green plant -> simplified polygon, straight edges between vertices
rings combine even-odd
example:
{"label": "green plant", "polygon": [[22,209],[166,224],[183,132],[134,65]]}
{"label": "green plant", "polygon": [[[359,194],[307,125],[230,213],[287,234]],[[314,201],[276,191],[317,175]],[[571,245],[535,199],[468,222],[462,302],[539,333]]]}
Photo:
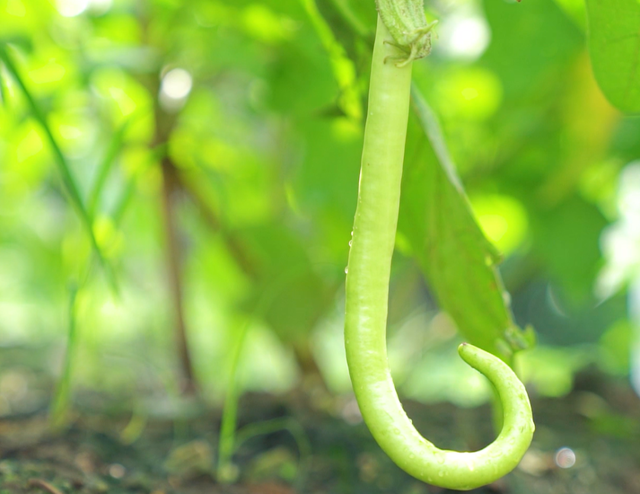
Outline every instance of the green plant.
{"label": "green plant", "polygon": [[238,430],[235,442],[234,452],[238,450],[242,444],[255,437],[261,435],[271,434],[275,432],[287,431],[291,434],[298,448],[299,459],[296,478],[294,485],[297,490],[302,490],[306,477],[311,457],[311,445],[309,439],[300,423],[292,418],[284,417],[269,420],[262,422],[250,424]]}
{"label": "green plant", "polygon": [[50,403],[49,420],[50,426],[53,431],[58,432],[62,431],[68,424],[68,418],[71,400],[72,382],[72,369],[75,355],[78,346],[77,323],[77,298],[79,287],[72,283],[69,288],[68,323],[68,331],[67,344],[63,361],[63,368],[60,376],[57,381],[55,391]]}
{"label": "green plant", "polygon": [[[489,483],[506,474],[515,467],[530,444],[534,429],[529,401],[524,387],[510,368],[498,358],[471,345],[464,344],[459,347],[460,356],[470,365],[484,374],[495,386],[503,406],[503,428],[495,442],[480,451],[467,453],[440,450],[418,433],[405,413],[399,400],[388,367],[385,338],[390,270],[398,219],[403,159],[409,109],[411,85],[411,63],[417,50],[406,41],[416,40],[424,46],[431,40],[425,39],[426,19],[415,21],[404,31],[418,34],[403,40],[392,37],[381,16],[378,20],[372,65],[368,113],[365,132],[359,193],[347,273],[345,339],[349,369],[355,394],[364,419],[381,448],[405,471],[426,482],[448,488],[467,490]],[[396,10],[387,13],[399,23],[408,12],[418,13],[424,19],[421,1],[404,0],[396,3]]]}
{"label": "green plant", "polygon": [[48,140],[64,186],[64,190],[68,196],[71,204],[75,209],[90,240],[94,252],[106,275],[108,281],[114,294],[119,294],[118,283],[112,266],[104,254],[95,234],[92,214],[86,207],[75,179],[72,174],[69,164],[54,136],[45,113],[29,90],[12,58],[7,50],[8,44],[0,45],[0,60],[15,80],[28,104],[32,115],[41,126]]}
{"label": "green plant", "polygon": [[239,377],[241,361],[245,344],[253,322],[257,318],[263,317],[281,293],[300,275],[298,266],[294,265],[272,281],[260,296],[252,314],[243,317],[240,322],[236,340],[230,354],[229,371],[229,379],[225,393],[218,445],[218,459],[216,469],[216,477],[219,482],[228,483],[237,480],[237,469],[232,463],[232,456],[243,442],[254,435],[268,433],[274,430],[288,429],[299,444],[301,464],[305,464],[310,448],[307,441],[298,440],[304,434],[299,425],[289,426],[286,418],[283,426],[280,421],[273,422],[278,424],[275,429],[271,430],[271,422],[252,424],[237,432],[238,404],[242,389]]}
{"label": "green plant", "polygon": [[603,92],[612,105],[625,113],[638,113],[640,109],[640,85],[637,80],[640,75],[640,68],[637,62],[640,45],[640,34],[637,27],[640,20],[640,4],[635,0],[588,0],[586,4],[588,17],[588,42],[594,74]]}

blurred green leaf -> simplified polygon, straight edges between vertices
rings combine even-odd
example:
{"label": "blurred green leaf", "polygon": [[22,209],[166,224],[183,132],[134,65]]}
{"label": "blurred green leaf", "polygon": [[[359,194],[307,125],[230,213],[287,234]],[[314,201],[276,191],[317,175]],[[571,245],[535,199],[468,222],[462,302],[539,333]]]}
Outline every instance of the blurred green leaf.
{"label": "blurred green leaf", "polygon": [[[370,57],[375,29],[377,12],[372,3],[347,0],[316,0],[317,7],[325,21],[331,28],[336,38],[353,61]],[[366,73],[365,67],[369,64],[362,64],[361,70]]]}
{"label": "blurred green leaf", "polygon": [[572,197],[556,208],[540,211],[531,224],[535,240],[534,247],[537,255],[543,260],[552,279],[561,280],[570,297],[575,300],[584,299],[591,294],[594,281],[600,267],[600,249],[599,242],[600,236],[607,222],[596,206],[578,197]]}
{"label": "blurred green leaf", "polygon": [[586,8],[583,0],[555,0],[556,2],[565,12],[582,30],[586,31],[586,19],[585,10]]}
{"label": "blurred green leaf", "polygon": [[[260,311],[264,318],[283,341],[290,342],[302,342],[325,311],[332,300],[334,291],[320,275],[312,264],[303,244],[289,229],[276,224],[269,224],[240,231],[250,257],[257,269],[257,278],[254,291],[249,306],[250,310],[255,311],[258,304],[262,304]],[[267,295],[268,303],[262,301]]]}
{"label": "blurred green leaf", "polygon": [[372,37],[375,31],[375,25],[377,14],[376,10],[372,8],[372,4],[368,4],[365,2],[346,0],[318,0],[319,9],[324,12],[322,4],[330,4],[344,21],[349,25],[351,29],[361,37]]}
{"label": "blurred green leaf", "polygon": [[492,0],[484,0],[483,5],[491,30],[491,43],[482,58],[483,63],[496,71],[503,83],[505,100],[510,102],[522,100],[531,94],[540,95],[553,84],[562,84],[563,79],[558,75],[566,70],[573,56],[583,48],[583,35],[580,30],[552,0],[539,0],[517,4],[513,4]]}
{"label": "blurred green leaf", "polygon": [[620,110],[627,113],[636,113],[640,111],[640,67],[638,63],[640,59],[640,32],[637,28],[640,24],[640,3],[636,0],[587,0],[588,24],[588,41],[594,73],[598,82],[609,101]]}
{"label": "blurred green leaf", "polygon": [[599,341],[600,359],[601,365],[610,373],[624,376],[631,370],[631,353],[629,350],[634,343],[634,329],[631,323],[626,320],[618,320],[603,334]]}

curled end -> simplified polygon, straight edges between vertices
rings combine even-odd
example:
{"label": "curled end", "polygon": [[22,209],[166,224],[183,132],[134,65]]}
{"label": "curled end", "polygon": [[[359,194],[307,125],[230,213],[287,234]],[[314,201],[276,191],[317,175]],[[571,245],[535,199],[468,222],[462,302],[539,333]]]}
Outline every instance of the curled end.
{"label": "curled end", "polygon": [[497,438],[482,450],[471,452],[459,452],[440,449],[422,437],[414,427],[401,406],[390,375],[380,381],[377,376],[369,382],[362,378],[354,387],[364,419],[379,444],[397,465],[413,476],[427,483],[450,489],[469,490],[491,483],[513,470],[523,457],[531,442],[534,430],[531,407],[524,386],[511,369],[497,357],[470,344],[464,343],[457,348],[461,356],[467,363],[486,376],[498,391],[503,411],[503,427]]}
{"label": "curled end", "polygon": [[531,443],[535,427],[533,420],[530,402],[525,387],[510,367],[497,357],[468,343],[462,343],[458,348],[459,355],[468,364],[489,379],[499,394],[504,413],[503,428],[495,442],[487,448],[490,448],[497,444],[501,446],[510,458],[514,468],[519,462]]}

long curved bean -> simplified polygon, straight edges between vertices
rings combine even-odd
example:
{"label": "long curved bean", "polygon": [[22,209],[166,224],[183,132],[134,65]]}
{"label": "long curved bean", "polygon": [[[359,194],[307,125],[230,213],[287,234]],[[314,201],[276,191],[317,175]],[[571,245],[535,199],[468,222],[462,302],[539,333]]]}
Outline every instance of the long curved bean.
{"label": "long curved bean", "polygon": [[402,168],[410,99],[411,63],[392,63],[397,60],[406,60],[406,50],[400,49],[379,16],[373,57],[367,121],[365,131],[358,201],[353,230],[346,285],[345,343],[349,368],[355,394],[364,419],[376,441],[398,466],[422,481],[451,489],[468,490],[491,482],[511,471],[518,463],[531,442],[534,429],[530,404],[524,387],[510,368],[498,358],[471,345],[462,344],[459,349],[460,356],[470,365],[485,375],[497,389],[503,408],[503,427],[497,439],[487,447],[477,452],[458,452],[439,449],[419,434],[402,408],[389,371],[386,348],[386,327],[391,259],[394,247],[399,205]]}

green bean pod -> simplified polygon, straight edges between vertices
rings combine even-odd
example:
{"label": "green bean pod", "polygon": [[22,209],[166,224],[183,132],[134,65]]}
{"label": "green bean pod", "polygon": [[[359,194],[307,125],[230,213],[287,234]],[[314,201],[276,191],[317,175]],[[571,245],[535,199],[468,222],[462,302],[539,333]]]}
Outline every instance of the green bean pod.
{"label": "green bean pod", "polygon": [[403,160],[410,101],[411,63],[400,67],[393,62],[403,55],[379,17],[373,56],[368,111],[365,131],[358,200],[346,280],[346,303],[345,342],[349,370],[356,398],[365,422],[379,445],[399,467],[424,482],[452,489],[467,490],[490,483],[512,470],[518,463],[530,444],[534,429],[530,404],[524,386],[510,368],[498,358],[469,344],[462,344],[459,349],[460,356],[470,365],[485,375],[497,389],[503,408],[503,427],[497,440],[478,452],[458,452],[439,449],[420,435],[403,409],[394,386],[388,364],[386,345],[386,328],[391,260],[394,248],[399,206]]}

